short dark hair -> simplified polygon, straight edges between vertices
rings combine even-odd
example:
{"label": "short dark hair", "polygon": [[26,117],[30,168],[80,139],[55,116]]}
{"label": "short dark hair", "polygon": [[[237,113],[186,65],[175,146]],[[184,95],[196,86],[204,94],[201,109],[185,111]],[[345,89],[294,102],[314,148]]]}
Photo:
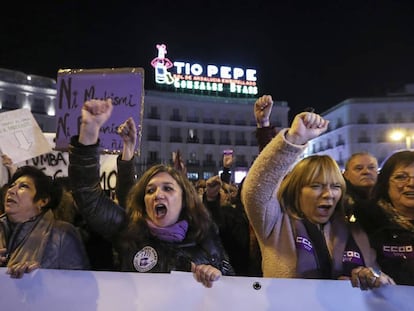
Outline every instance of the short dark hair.
{"label": "short dark hair", "polygon": [[34,198],[34,202],[40,199],[45,199],[49,198],[49,203],[42,208],[47,209],[52,209],[58,206],[60,202],[62,195],[62,187],[57,183],[49,176],[45,174],[43,170],[37,168],[37,167],[26,165],[28,166],[22,166],[18,168],[11,178],[8,184],[9,186],[21,177],[26,176],[30,177],[33,181],[36,188],[36,193]]}

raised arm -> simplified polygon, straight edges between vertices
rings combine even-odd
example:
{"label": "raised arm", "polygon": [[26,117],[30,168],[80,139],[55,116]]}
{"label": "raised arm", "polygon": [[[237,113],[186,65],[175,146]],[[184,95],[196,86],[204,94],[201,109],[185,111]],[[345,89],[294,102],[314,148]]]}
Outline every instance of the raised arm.
{"label": "raised arm", "polygon": [[106,100],[93,100],[85,102],[82,111],[82,118],[79,137],[75,136],[71,138],[71,142],[69,148],[69,166],[68,170],[73,196],[80,211],[92,229],[107,238],[111,238],[122,230],[125,224],[126,219],[125,210],[118,205],[107,196],[101,188],[99,171],[100,167],[99,163],[100,153],[98,142],[100,128],[110,117],[112,110],[112,104],[110,99]]}
{"label": "raised arm", "polygon": [[257,99],[254,105],[254,113],[257,126],[255,134],[256,138],[258,144],[259,152],[261,152],[265,146],[269,143],[276,134],[276,130],[270,123],[270,116],[272,111],[273,105],[273,100],[271,95],[263,95]]}
{"label": "raised arm", "polygon": [[276,193],[280,184],[294,163],[297,161],[304,150],[308,141],[318,136],[326,130],[329,122],[316,114],[308,112],[297,114],[290,128],[282,130],[270,141],[255,160],[245,179],[242,190],[242,200],[247,214],[251,223],[259,237],[265,238],[269,235],[282,212],[279,203],[276,198]]}
{"label": "raised arm", "polygon": [[137,130],[136,125],[134,120],[130,117],[122,124],[118,128],[118,133],[121,137],[123,141],[123,150],[122,155],[117,157],[117,169],[116,192],[116,196],[120,205],[125,208],[127,195],[129,191],[136,182],[136,169],[134,163],[134,158],[136,146],[137,134]]}
{"label": "raised arm", "polygon": [[113,107],[111,99],[104,100],[97,100],[93,99],[95,100],[86,101],[82,108],[82,118],[79,135],[79,143],[80,143],[86,146],[96,144],[99,138],[99,131],[102,125],[108,120],[111,115]]}

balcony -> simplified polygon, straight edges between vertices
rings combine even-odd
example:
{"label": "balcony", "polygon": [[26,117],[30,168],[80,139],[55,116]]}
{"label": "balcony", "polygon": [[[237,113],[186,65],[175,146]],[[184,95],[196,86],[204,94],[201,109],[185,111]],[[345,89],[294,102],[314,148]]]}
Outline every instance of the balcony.
{"label": "balcony", "polygon": [[247,167],[249,166],[246,160],[236,160],[235,165],[238,167]]}
{"label": "balcony", "polygon": [[219,124],[226,125],[230,125],[231,123],[232,122],[228,119],[219,119]]}
{"label": "balcony", "polygon": [[161,139],[159,135],[147,135],[147,140],[150,141],[160,141]]}
{"label": "balcony", "polygon": [[194,160],[187,160],[186,162],[186,166],[191,167],[195,167],[193,166],[197,167],[200,166],[200,160],[196,160],[192,159]]}
{"label": "balcony", "polygon": [[182,121],[182,117],[179,115],[173,115],[170,117],[170,121],[175,121],[179,122]]}
{"label": "balcony", "polygon": [[243,139],[239,139],[235,141],[235,144],[241,146],[245,146],[247,145],[247,141]]}
{"label": "balcony", "polygon": [[247,125],[247,124],[246,120],[235,120],[234,124],[236,125],[243,126]]}
{"label": "balcony", "polygon": [[358,143],[369,143],[371,142],[371,138],[369,137],[359,137],[358,139]]}
{"label": "balcony", "polygon": [[149,113],[147,116],[148,119],[155,119],[159,120],[160,118],[160,114],[156,113]]}
{"label": "balcony", "polygon": [[345,141],[343,140],[338,140],[336,144],[336,146],[344,146],[345,145]]}
{"label": "balcony", "polygon": [[170,142],[177,143],[182,143],[183,140],[181,136],[170,136]]}
{"label": "balcony", "polygon": [[214,118],[203,118],[203,123],[210,124],[215,124],[215,122]]}
{"label": "balcony", "polygon": [[231,145],[231,140],[228,138],[222,138],[221,140],[220,138],[219,144],[222,145]]}
{"label": "balcony", "polygon": [[199,121],[199,117],[195,116],[187,116],[187,122],[189,122],[198,123]]}
{"label": "balcony", "polygon": [[203,144],[215,144],[215,140],[212,138],[204,138],[203,140]]}
{"label": "balcony", "polygon": [[213,160],[203,160],[202,165],[203,163],[203,167],[214,167],[216,166],[216,162]]}
{"label": "balcony", "polygon": [[187,138],[186,142],[189,143],[199,143],[199,139],[198,137],[194,137],[190,138],[192,137],[187,137]]}

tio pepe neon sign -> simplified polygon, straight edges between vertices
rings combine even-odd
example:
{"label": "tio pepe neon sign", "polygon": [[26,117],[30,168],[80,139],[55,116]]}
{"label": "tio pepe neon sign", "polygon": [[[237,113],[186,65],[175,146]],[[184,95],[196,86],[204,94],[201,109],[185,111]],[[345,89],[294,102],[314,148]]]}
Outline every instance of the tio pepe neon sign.
{"label": "tio pepe neon sign", "polygon": [[245,69],[237,67],[223,66],[218,66],[210,64],[205,67],[197,63],[191,63],[180,61],[173,62],[166,57],[167,51],[165,44],[160,44],[156,46],[158,50],[158,56],[151,61],[151,65],[155,68],[155,81],[157,84],[168,85],[176,89],[183,89],[229,93],[233,94],[258,95],[256,72],[256,69]]}

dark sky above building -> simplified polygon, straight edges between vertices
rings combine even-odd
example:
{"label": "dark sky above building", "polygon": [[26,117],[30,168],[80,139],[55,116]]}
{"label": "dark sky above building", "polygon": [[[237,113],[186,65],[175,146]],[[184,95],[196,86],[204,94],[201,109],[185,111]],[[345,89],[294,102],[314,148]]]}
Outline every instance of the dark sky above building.
{"label": "dark sky above building", "polygon": [[168,52],[167,57],[174,59],[183,59],[195,62],[256,68],[260,95],[271,94],[276,99],[288,101],[292,115],[311,105],[321,112],[348,98],[382,96],[414,81],[414,0],[390,0],[270,1],[218,1],[152,0],[146,1],[116,1],[111,4],[105,4],[101,1],[49,1],[40,4],[35,1],[11,4],[8,10],[2,9],[0,21],[0,67],[56,78],[58,69],[71,68],[144,67],[146,76],[145,85],[146,89],[154,89],[153,71],[149,63],[156,55],[155,44],[166,43]]}

